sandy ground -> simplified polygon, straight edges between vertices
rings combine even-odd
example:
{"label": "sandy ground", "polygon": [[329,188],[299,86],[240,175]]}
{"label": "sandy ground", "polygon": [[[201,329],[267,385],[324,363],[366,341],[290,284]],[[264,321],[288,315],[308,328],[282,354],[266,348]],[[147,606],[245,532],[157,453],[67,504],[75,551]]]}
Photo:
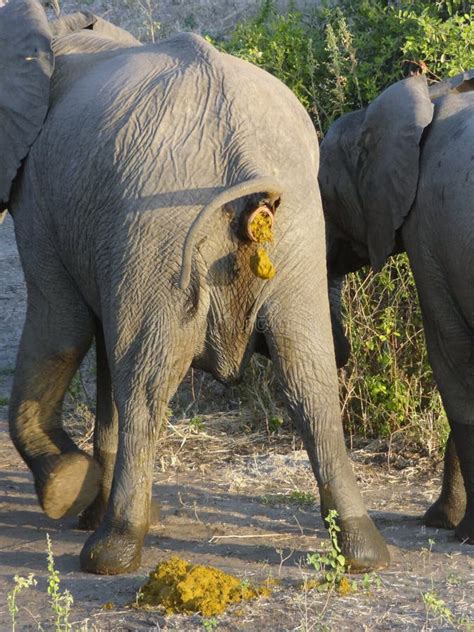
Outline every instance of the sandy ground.
{"label": "sandy ground", "polygon": [[[200,398],[217,396],[213,406],[203,403],[206,413],[194,428],[188,418],[172,423],[157,453],[154,494],[161,504],[161,521],[148,534],[141,571],[123,577],[98,577],[79,572],[78,555],[87,535],[75,528],[75,520],[52,521],[38,508],[31,477],[8,439],[6,416],[15,355],[25,311],[25,289],[14,240],[11,217],[0,228],[0,631],[12,627],[5,598],[14,585],[12,576],[33,573],[39,583],[18,597],[17,630],[54,629],[46,589],[46,533],[50,534],[62,587],[70,590],[74,598],[71,619],[76,630],[200,630],[205,629],[262,631],[359,630],[473,630],[474,590],[474,548],[455,541],[451,532],[423,528],[420,517],[436,496],[439,485],[439,465],[416,455],[392,460],[398,466],[389,468],[382,441],[351,452],[356,473],[368,508],[390,546],[393,561],[390,569],[379,574],[381,584],[343,597],[302,592],[297,585],[310,571],[305,562],[307,551],[321,551],[327,540],[319,514],[319,502],[307,459],[299,441],[288,433],[269,438],[265,432],[248,431],[233,400],[222,405],[231,395],[200,381]],[[170,616],[136,610],[130,607],[149,570],[174,553],[196,563],[211,564],[255,582],[271,577],[282,580],[271,597],[237,607],[212,621],[205,621],[199,616]],[[185,28],[216,33],[226,31],[236,19],[256,11],[259,4],[243,0],[187,2],[169,0],[154,4],[146,2],[64,2],[67,13],[79,6],[97,12],[147,38],[151,20],[160,21],[162,34]],[[71,430],[78,434],[90,418],[83,401],[71,400],[68,415]],[[189,378],[177,397],[182,403],[189,395]]]}

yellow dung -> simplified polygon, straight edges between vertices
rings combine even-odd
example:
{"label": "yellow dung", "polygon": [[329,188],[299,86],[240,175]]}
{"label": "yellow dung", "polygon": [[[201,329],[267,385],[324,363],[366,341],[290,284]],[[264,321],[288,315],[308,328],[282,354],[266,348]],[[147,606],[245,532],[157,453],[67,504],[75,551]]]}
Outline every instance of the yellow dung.
{"label": "yellow dung", "polygon": [[193,565],[180,558],[174,556],[167,561],[160,564],[149,575],[149,579],[139,592],[138,605],[142,607],[162,607],[167,614],[180,613],[185,614],[200,613],[206,617],[221,614],[231,604],[270,595],[270,590],[267,586],[253,587],[243,583],[237,578],[215,568],[198,565]]}
{"label": "yellow dung", "polygon": [[266,212],[261,211],[257,213],[249,224],[249,231],[255,241],[261,243],[272,242],[273,238],[272,229],[272,217]]}
{"label": "yellow dung", "polygon": [[257,277],[268,280],[273,278],[276,274],[276,270],[268,255],[267,251],[262,247],[258,247],[258,248],[255,254],[251,255],[250,260],[250,267],[252,271]]}

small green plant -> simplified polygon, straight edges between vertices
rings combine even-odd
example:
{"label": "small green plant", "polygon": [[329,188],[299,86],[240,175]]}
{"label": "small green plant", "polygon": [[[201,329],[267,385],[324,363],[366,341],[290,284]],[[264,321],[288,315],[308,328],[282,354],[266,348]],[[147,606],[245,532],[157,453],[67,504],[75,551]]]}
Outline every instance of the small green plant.
{"label": "small green plant", "polygon": [[357,581],[357,586],[361,588],[366,592],[370,592],[374,588],[378,589],[382,586],[382,582],[379,576],[373,572],[363,574],[362,580]]}
{"label": "small green plant", "polygon": [[60,591],[60,577],[55,565],[50,536],[46,534],[47,546],[47,558],[48,580],[48,585],[47,592],[50,598],[50,605],[55,617],[55,632],[68,632],[73,629],[69,619],[73,602],[73,598],[71,594],[68,590]]}
{"label": "small green plant", "polygon": [[315,587],[320,591],[333,590],[339,588],[347,570],[346,559],[342,553],[338,541],[337,536],[341,528],[337,525],[336,520],[338,515],[336,510],[330,510],[325,520],[326,522],[330,539],[330,547],[324,554],[318,553],[312,553],[307,555],[307,564],[312,566],[317,573],[322,573],[322,579]]}
{"label": "small green plant", "polygon": [[307,492],[295,490],[288,495],[290,501],[300,505],[307,506],[313,505],[315,502],[315,496],[311,492]]}
{"label": "small green plant", "polygon": [[20,592],[25,589],[31,588],[32,586],[36,586],[37,582],[33,573],[30,573],[27,578],[16,575],[14,577],[14,588],[7,594],[7,604],[12,623],[12,632],[15,632],[16,628],[16,615],[18,614],[19,610],[16,600]]}
{"label": "small green plant", "polygon": [[360,590],[369,591],[374,588],[379,588],[381,585],[380,577],[374,573],[366,573],[360,581],[348,579],[347,574],[350,570],[345,557],[342,552],[338,542],[338,535],[340,528],[337,524],[337,518],[338,514],[336,510],[330,510],[325,520],[327,526],[330,539],[330,547],[326,550],[324,554],[318,553],[312,553],[307,555],[307,564],[313,567],[315,571],[322,576],[315,580],[310,580],[305,582],[305,589],[315,589],[320,592],[331,592],[336,591],[341,595],[343,595]]}
{"label": "small green plant", "polygon": [[437,595],[436,591],[432,590],[422,594],[422,595],[426,610],[427,620],[431,613],[435,618],[439,618],[452,626],[455,622],[455,617],[453,613],[441,598]]}
{"label": "small green plant", "polygon": [[[55,618],[54,625],[55,632],[70,632],[72,629],[72,625],[69,621],[73,599],[71,594],[68,590],[60,591],[60,577],[55,565],[50,536],[46,534],[47,548],[47,558],[48,582],[47,591],[50,606]],[[32,573],[26,578],[15,575],[14,580],[14,588],[7,594],[7,604],[12,623],[12,631],[15,632],[16,624],[16,619],[19,609],[17,603],[17,596],[22,590],[30,588],[37,585],[37,581]],[[40,624],[37,629],[43,629]]]}
{"label": "small green plant", "polygon": [[251,585],[249,580],[248,579],[244,579],[242,580],[241,581],[241,586],[242,592],[244,592],[249,589]]}
{"label": "small green plant", "polygon": [[270,433],[277,433],[280,429],[282,426],[284,422],[283,418],[279,416],[271,416],[268,421],[268,429]]}
{"label": "small green plant", "polygon": [[7,406],[9,403],[9,398],[5,397],[0,397],[0,406]]}
{"label": "small green plant", "polygon": [[195,431],[198,432],[203,431],[205,428],[205,423],[201,417],[197,416],[190,419],[189,424],[190,428]]}
{"label": "small green plant", "polygon": [[463,579],[458,575],[455,573],[450,573],[447,577],[447,583],[452,586],[455,586],[460,585],[463,583]]}
{"label": "small green plant", "polygon": [[202,621],[203,628],[207,631],[205,632],[212,632],[217,628],[219,624],[218,620],[214,617],[210,618],[204,619]]}
{"label": "small green plant", "polygon": [[316,499],[314,495],[310,492],[300,491],[296,490],[286,494],[267,494],[261,497],[261,502],[266,505],[278,505],[291,503],[303,506],[310,506],[314,504]]}

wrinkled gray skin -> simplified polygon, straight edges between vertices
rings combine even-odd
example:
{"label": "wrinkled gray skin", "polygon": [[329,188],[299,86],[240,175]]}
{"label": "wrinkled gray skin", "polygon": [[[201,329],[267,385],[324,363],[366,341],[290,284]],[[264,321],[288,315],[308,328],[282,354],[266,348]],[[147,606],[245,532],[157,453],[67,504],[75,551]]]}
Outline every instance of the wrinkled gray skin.
{"label": "wrinkled gray skin", "polygon": [[[340,517],[342,550],[355,570],[387,566],[387,548],[365,510],[346,453],[341,426],[327,289],[324,221],[317,181],[318,145],[310,120],[292,93],[275,78],[242,61],[220,53],[196,35],[187,34],[143,47],[126,33],[83,13],[49,25],[35,0],[12,0],[0,13],[1,34],[17,53],[1,77],[18,100],[19,117],[2,102],[1,151],[0,196],[12,213],[28,290],[28,310],[19,352],[10,409],[10,430],[14,443],[33,473],[40,503],[50,517],[82,513],[82,527],[95,529],[81,552],[81,567],[88,572],[115,574],[138,568],[149,519],[155,444],[167,404],[190,366],[204,369],[226,383],[238,379],[255,349],[268,353],[274,362],[291,414],[301,432],[320,489],[323,514],[335,507]],[[97,348],[97,411],[93,459],[78,449],[61,427],[61,409],[65,391],[95,336]],[[245,217],[263,201],[275,211],[274,243],[268,249],[278,273],[270,282],[258,278],[249,269],[249,259],[256,246],[241,237]],[[28,155],[10,190],[12,175]]]}
{"label": "wrinkled gray skin", "polygon": [[429,358],[452,430],[446,447],[443,485],[440,497],[424,516],[425,525],[454,529],[459,540],[474,544],[474,292],[474,281],[474,70],[429,88],[424,77],[411,77],[390,87],[365,109],[341,117],[330,129],[322,144],[319,179],[328,234],[328,273],[337,277],[369,263],[378,271],[389,255],[404,250],[408,253],[420,300]]}

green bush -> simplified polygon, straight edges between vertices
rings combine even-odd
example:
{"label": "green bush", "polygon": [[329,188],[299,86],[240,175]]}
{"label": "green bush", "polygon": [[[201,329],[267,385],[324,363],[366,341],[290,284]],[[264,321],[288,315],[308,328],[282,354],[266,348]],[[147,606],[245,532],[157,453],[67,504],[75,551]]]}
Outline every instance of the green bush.
{"label": "green bush", "polygon": [[273,0],[264,0],[257,18],[238,24],[226,39],[218,43],[222,49],[262,67],[278,77],[290,87],[310,113],[321,136],[334,119],[342,113],[358,108],[372,100],[382,89],[405,76],[409,68],[417,65],[420,69],[429,71],[432,79],[449,76],[474,65],[474,10],[469,3],[457,0],[432,2],[403,0],[396,2],[385,2],[381,0],[341,0],[336,5],[323,1],[322,6],[305,13],[295,10],[290,1],[287,13],[281,15],[276,10]]}
{"label": "green bush", "polygon": [[[278,14],[272,0],[265,0],[256,18],[237,25],[234,31],[218,46],[267,70],[281,79],[292,89],[310,114],[320,137],[334,120],[343,113],[365,105],[387,86],[414,70],[425,72],[432,81],[474,66],[474,11],[470,3],[457,0],[430,2],[411,0],[384,2],[380,0],[341,0],[338,4],[323,3],[321,7],[308,12],[297,11],[290,2],[284,15]],[[406,255],[392,258],[378,276],[364,271],[348,277],[344,292],[347,332],[354,350],[349,366],[341,372],[343,413],[346,428],[352,433],[368,436],[391,436],[401,430],[432,451],[444,443],[447,433],[446,421],[427,359],[416,290]]]}

